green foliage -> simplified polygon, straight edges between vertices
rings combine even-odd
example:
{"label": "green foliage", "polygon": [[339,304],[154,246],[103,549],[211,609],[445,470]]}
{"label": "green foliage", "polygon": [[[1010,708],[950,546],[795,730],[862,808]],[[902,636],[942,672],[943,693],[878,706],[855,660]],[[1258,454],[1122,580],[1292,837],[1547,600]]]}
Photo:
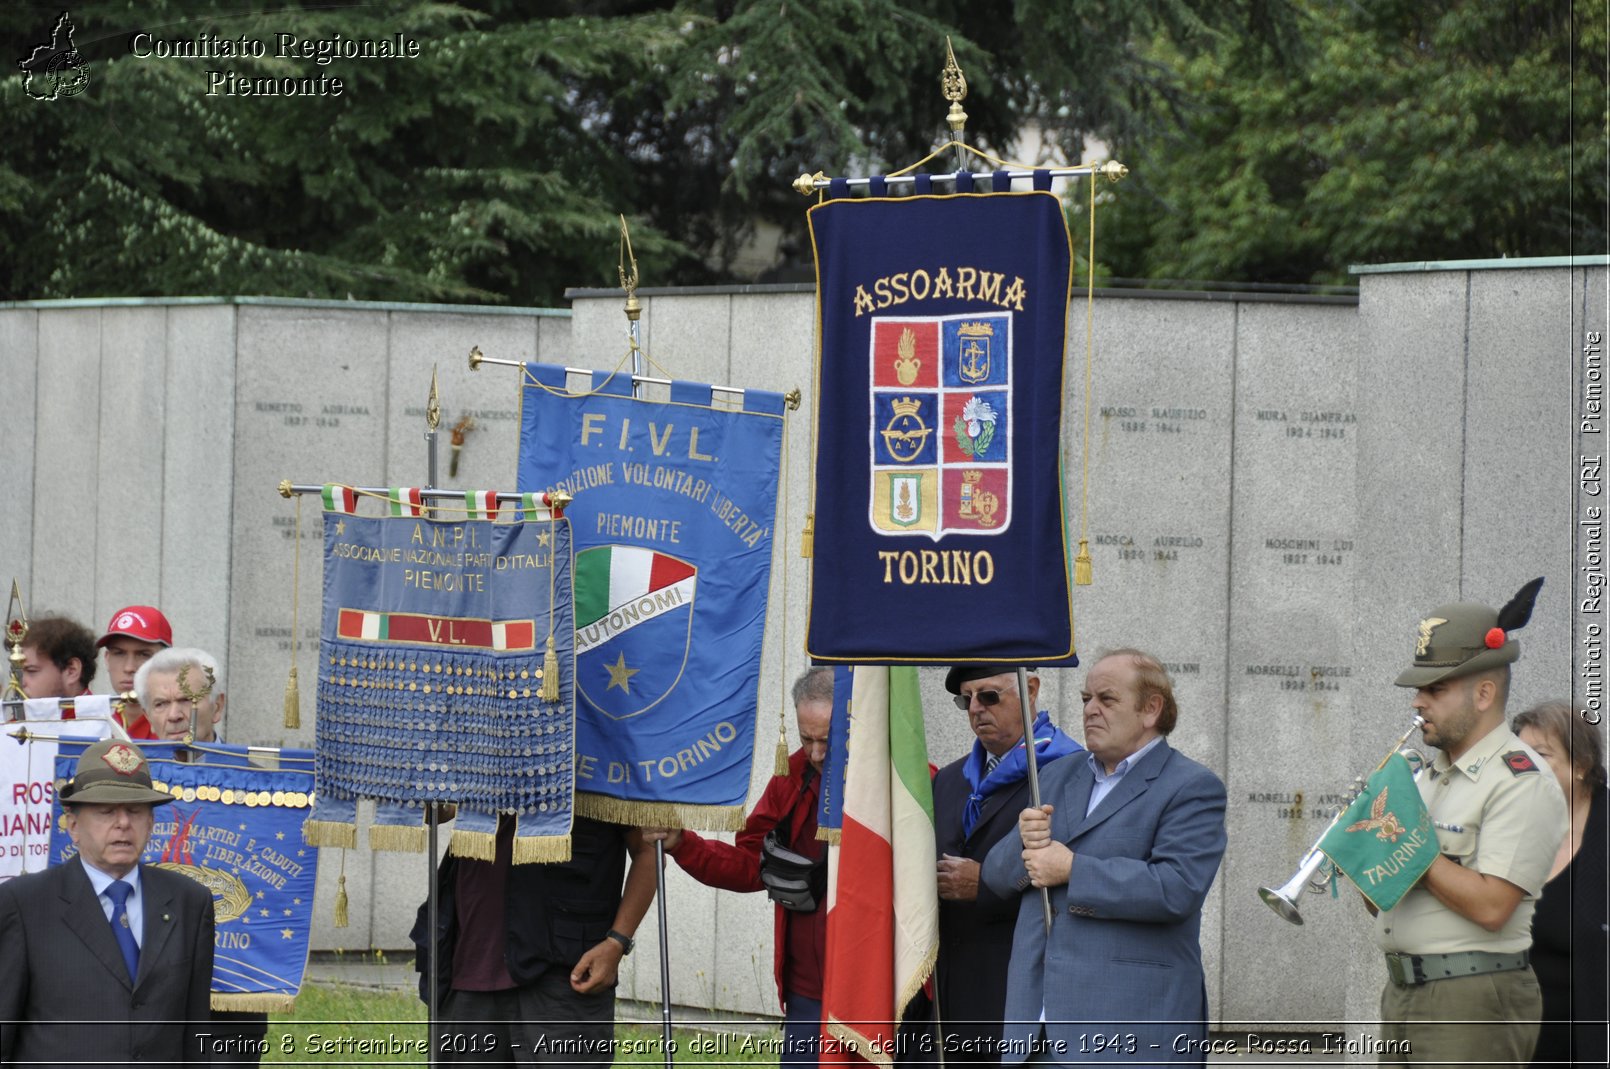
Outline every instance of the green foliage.
{"label": "green foliage", "polygon": [[[915,163],[948,138],[938,79],[947,35],[969,79],[967,141],[1003,157],[1026,129],[1041,134],[1044,159],[1075,159],[1094,134],[1135,176],[1102,194],[1097,275],[1343,282],[1349,262],[1553,253],[1604,246],[1605,0],[1435,0],[1336,5],[1301,0],[1025,0],[1007,6],[954,0],[501,0],[397,0],[358,6],[297,4],[249,14],[219,0],[84,4],[71,12],[91,78],[83,95],[49,102],[27,98],[17,75],[0,80],[0,298],[237,294],[554,304],[567,288],[615,282],[619,214],[628,215],[646,286],[731,280],[746,239],[767,224],[783,236],[777,278],[810,278],[803,208],[788,183],[801,172],[874,173]],[[417,39],[417,58],[318,61],[274,54],[280,33],[309,41]],[[264,41],[262,58],[138,58],[129,45],[142,29],[165,41]],[[252,80],[341,78],[340,96],[209,94],[209,71]],[[48,36],[52,15],[15,4],[0,11],[0,27],[18,57]]]}
{"label": "green foliage", "polygon": [[1167,137],[1136,140],[1115,150],[1136,174],[1114,211],[1097,220],[1107,238],[1102,255],[1120,276],[1328,283],[1346,282],[1349,264],[1582,253],[1605,250],[1605,55],[1574,42],[1570,10],[1565,5],[1524,0],[1405,0],[1357,5],[1307,4],[1302,11],[1303,58],[1296,64],[1242,41],[1188,59],[1158,39],[1150,54],[1178,71],[1194,106]]}

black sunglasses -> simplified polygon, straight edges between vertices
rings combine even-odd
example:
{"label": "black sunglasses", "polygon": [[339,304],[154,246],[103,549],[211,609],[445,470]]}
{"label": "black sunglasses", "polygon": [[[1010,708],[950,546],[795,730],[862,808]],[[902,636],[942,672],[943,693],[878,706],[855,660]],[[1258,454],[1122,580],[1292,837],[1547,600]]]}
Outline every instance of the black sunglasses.
{"label": "black sunglasses", "polygon": [[972,696],[962,695],[955,695],[953,700],[958,709],[965,712],[969,710],[972,697],[976,698],[983,707],[994,707],[1003,699],[1003,691],[991,689],[975,692]]}

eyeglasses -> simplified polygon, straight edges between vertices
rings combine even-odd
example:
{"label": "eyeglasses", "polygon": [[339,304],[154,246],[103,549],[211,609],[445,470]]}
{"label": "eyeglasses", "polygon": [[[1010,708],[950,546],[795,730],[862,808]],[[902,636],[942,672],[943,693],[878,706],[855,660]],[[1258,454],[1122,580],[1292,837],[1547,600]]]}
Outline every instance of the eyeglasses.
{"label": "eyeglasses", "polygon": [[957,695],[952,699],[958,709],[965,712],[969,710],[972,698],[976,698],[979,703],[986,708],[995,706],[1001,702],[1004,696],[1004,692],[997,690],[992,689],[977,691],[972,695]]}

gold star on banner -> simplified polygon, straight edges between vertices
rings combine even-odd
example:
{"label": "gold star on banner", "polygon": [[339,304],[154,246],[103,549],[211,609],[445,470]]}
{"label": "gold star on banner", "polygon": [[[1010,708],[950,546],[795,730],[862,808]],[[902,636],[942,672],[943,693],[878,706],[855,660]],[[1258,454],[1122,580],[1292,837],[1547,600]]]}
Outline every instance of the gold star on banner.
{"label": "gold star on banner", "polygon": [[289,908],[284,908],[282,912],[284,916],[291,916],[293,911]]}
{"label": "gold star on banner", "polygon": [[616,663],[612,665],[605,665],[610,677],[610,681],[606,687],[606,691],[617,686],[630,696],[629,683],[631,678],[641,670],[627,668],[622,651]]}
{"label": "gold star on banner", "polygon": [[298,897],[293,898],[293,904],[298,905],[302,904],[302,900]]}
{"label": "gold star on banner", "polygon": [[292,929],[287,928],[281,930],[282,939],[287,941],[293,939],[294,934]]}
{"label": "gold star on banner", "polygon": [[271,911],[265,907],[260,909],[260,915],[265,918],[270,916]]}
{"label": "gold star on banner", "polygon": [[550,540],[549,532],[543,531],[538,533],[538,539],[539,547],[548,547]]}
{"label": "gold star on banner", "polygon": [[336,525],[335,531],[337,535],[344,535],[344,521],[338,521]]}
{"label": "gold star on banner", "polygon": [[256,899],[262,900],[265,896],[265,892],[261,890],[256,892]]}
{"label": "gold star on banner", "polygon": [[297,854],[298,857],[302,857],[305,856],[306,851],[302,849],[298,849]]}
{"label": "gold star on banner", "polygon": [[238,830],[245,832],[247,828],[246,824],[243,823],[238,825]]}
{"label": "gold star on banner", "polygon": [[276,833],[276,839],[282,841],[283,841],[285,837],[285,833],[282,831]]}

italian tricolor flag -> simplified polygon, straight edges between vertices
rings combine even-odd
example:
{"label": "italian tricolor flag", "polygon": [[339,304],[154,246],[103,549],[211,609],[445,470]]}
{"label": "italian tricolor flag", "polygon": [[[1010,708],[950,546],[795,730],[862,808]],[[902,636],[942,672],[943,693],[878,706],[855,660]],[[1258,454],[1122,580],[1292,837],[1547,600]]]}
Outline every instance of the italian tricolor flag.
{"label": "italian tricolor flag", "polygon": [[929,976],[937,954],[937,897],[933,802],[916,668],[859,666],[854,668],[841,840],[831,855],[823,1000],[823,1030],[865,1060],[889,1066],[901,1012]]}
{"label": "italian tricolor flag", "polygon": [[590,548],[577,555],[575,563],[574,600],[575,625],[578,629],[593,624],[613,609],[680,584],[687,587],[685,600],[691,600],[691,580],[696,576],[696,568],[685,561],[644,547],[614,545]]}
{"label": "italian tricolor flag", "polygon": [[322,489],[321,496],[325,510],[351,514],[355,512],[357,497],[354,487],[338,484],[325,484]]}
{"label": "italian tricolor flag", "polygon": [[422,507],[422,489],[418,487],[392,487],[389,492],[389,515],[396,517],[421,515]]}
{"label": "italian tricolor flag", "polygon": [[475,491],[465,491],[465,500],[467,519],[479,519],[496,520],[498,513],[498,491]]}

